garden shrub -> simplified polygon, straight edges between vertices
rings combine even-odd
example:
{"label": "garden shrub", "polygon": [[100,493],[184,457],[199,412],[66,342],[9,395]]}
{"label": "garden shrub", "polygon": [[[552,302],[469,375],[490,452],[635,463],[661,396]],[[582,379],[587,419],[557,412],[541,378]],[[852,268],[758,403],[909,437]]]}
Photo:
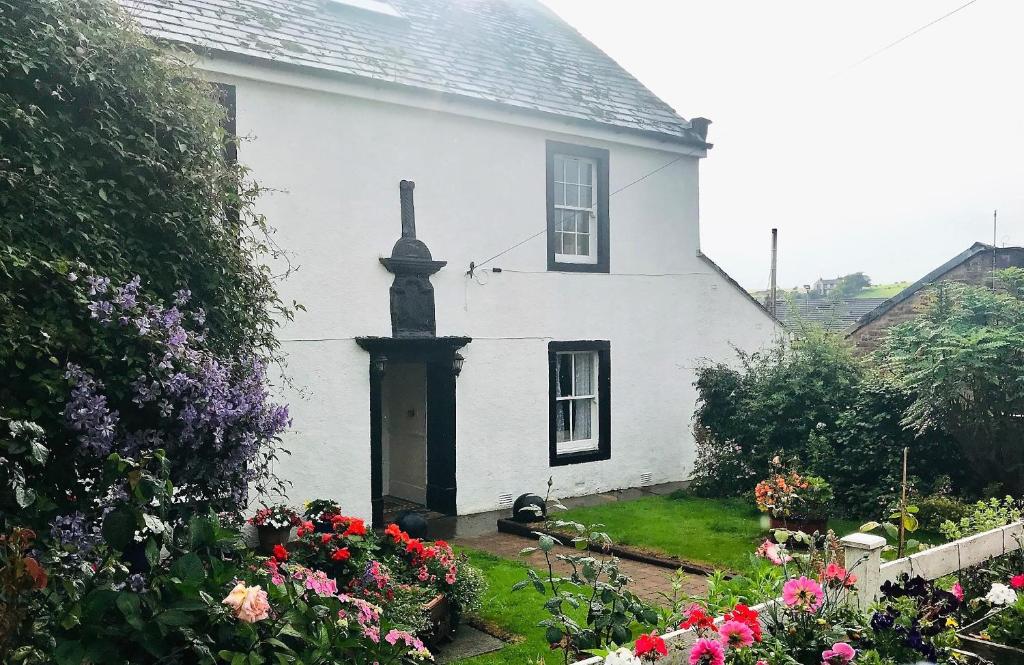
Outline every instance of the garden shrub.
{"label": "garden shrub", "polygon": [[1024,269],[1012,268],[996,273],[995,287],[947,282],[937,283],[926,293],[921,315],[891,328],[876,353],[877,363],[912,396],[902,420],[919,436],[935,431],[947,432],[958,445],[979,485],[1000,482],[1005,492],[1024,496],[1024,423],[1019,415],[1024,409]]}
{"label": "garden shrub", "polygon": [[[955,448],[941,432],[929,432],[917,437],[902,424],[903,406],[911,403],[912,397],[856,357],[840,336],[809,326],[799,338],[750,354],[738,350],[736,367],[723,363],[702,365],[697,372],[698,406],[693,420],[698,455],[693,474],[693,491],[704,496],[730,496],[748,494],[767,472],[775,455],[802,460],[801,470],[824,478],[834,487],[836,513],[863,516],[879,512],[880,504],[897,493],[903,447],[910,447],[910,474],[929,479],[943,473],[958,483],[964,478],[963,466]],[[931,491],[930,483],[920,482],[922,491]]]}

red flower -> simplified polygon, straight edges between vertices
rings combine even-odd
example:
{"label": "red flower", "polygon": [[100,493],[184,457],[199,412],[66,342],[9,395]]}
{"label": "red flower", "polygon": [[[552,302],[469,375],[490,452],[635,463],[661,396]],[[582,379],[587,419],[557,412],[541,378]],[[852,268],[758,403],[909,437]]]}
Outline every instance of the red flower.
{"label": "red flower", "polygon": [[[48,579],[47,574],[41,565],[33,558],[29,557],[24,557],[23,562],[25,570],[33,581],[34,588],[39,589],[44,589],[47,585]],[[32,538],[35,538],[33,533]]]}
{"label": "red flower", "polygon": [[297,536],[302,537],[309,533],[313,533],[315,529],[313,522],[309,521],[304,521],[298,526],[297,531]]}
{"label": "red flower", "polygon": [[750,628],[753,634],[755,641],[759,642],[762,641],[762,629],[758,618],[760,614],[755,610],[751,609],[747,606],[743,604],[737,604],[733,610],[724,615],[725,621],[736,621],[744,624]]}
{"label": "red flower", "polygon": [[1011,577],[1010,584],[1012,588],[1017,590],[1024,589],[1024,573]]}
{"label": "red flower", "polygon": [[435,542],[435,546],[442,549],[449,549],[450,545],[444,540],[436,540]]}
{"label": "red flower", "polygon": [[385,528],[384,533],[392,538],[395,543],[407,543],[411,540],[408,534],[400,529],[397,524],[391,523]]}
{"label": "red flower", "polygon": [[714,618],[710,615],[698,604],[692,604],[687,612],[687,617],[680,625],[680,629],[692,629],[701,630],[714,628]]}
{"label": "red flower", "polygon": [[320,538],[322,544],[326,544],[330,542],[333,538],[333,534],[327,533],[323,534],[322,533]]}
{"label": "red flower", "polygon": [[406,548],[406,552],[413,555],[414,560],[419,559],[424,557],[425,548],[419,539],[412,539],[407,542]]}
{"label": "red flower", "polygon": [[357,518],[353,518],[344,532],[342,536],[366,536],[366,528],[363,520]]}
{"label": "red flower", "polygon": [[288,550],[281,544],[276,544],[273,549],[273,558],[278,561],[281,562],[287,561],[289,556]]}
{"label": "red flower", "polygon": [[636,640],[635,647],[635,656],[651,660],[655,660],[668,654],[667,646],[664,641],[655,631],[649,634],[643,634]]}
{"label": "red flower", "polygon": [[351,555],[349,549],[346,547],[340,548],[334,551],[331,556],[332,560],[341,562],[349,559]]}

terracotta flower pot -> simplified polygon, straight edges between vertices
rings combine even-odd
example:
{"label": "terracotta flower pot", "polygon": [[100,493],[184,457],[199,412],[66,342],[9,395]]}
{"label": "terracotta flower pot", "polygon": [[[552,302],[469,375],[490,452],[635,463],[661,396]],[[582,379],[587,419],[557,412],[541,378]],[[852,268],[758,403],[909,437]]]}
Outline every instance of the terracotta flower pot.
{"label": "terracotta flower pot", "polygon": [[430,644],[436,645],[449,639],[453,630],[452,619],[452,609],[449,599],[443,594],[439,594],[423,605],[423,610],[428,614],[431,624],[426,641]]}
{"label": "terracotta flower pot", "polygon": [[277,528],[266,526],[257,526],[257,532],[260,548],[264,553],[271,554],[275,545],[283,545],[287,543],[291,532],[291,527]]}

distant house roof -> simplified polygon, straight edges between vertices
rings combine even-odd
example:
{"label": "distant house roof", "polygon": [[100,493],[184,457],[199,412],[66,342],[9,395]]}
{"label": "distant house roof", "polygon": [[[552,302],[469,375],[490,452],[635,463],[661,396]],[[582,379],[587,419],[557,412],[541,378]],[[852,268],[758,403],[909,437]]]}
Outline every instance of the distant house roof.
{"label": "distant house roof", "polygon": [[696,128],[589,41],[536,0],[279,0],[118,0],[148,34],[199,49],[208,49],[264,62],[304,67],[332,74],[413,88],[630,131],[705,148],[706,126]]}
{"label": "distant house roof", "polygon": [[[864,326],[876,320],[898,304],[910,298],[921,289],[939,280],[945,275],[962,264],[981,253],[993,251],[993,245],[977,242],[965,250],[901,291],[894,296],[879,303],[877,307],[865,313],[857,320],[853,321],[846,332],[848,336],[855,333]],[[997,248],[1000,253],[1011,252],[1024,254],[1024,248],[1014,247]]]}
{"label": "distant house roof", "polygon": [[782,299],[777,300],[776,312],[778,317],[788,329],[796,328],[802,322],[817,324],[827,330],[836,331],[844,330],[868,312],[873,310],[887,299],[881,298],[850,298],[840,299],[825,297],[800,297],[791,301]]}

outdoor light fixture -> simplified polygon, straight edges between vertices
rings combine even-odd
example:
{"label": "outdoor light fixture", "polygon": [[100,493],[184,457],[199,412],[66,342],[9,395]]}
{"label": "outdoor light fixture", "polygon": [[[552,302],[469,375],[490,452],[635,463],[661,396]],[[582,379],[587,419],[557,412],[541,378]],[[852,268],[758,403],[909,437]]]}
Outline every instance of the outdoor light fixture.
{"label": "outdoor light fixture", "polygon": [[459,376],[461,373],[465,359],[460,353],[456,352],[453,357],[452,365],[452,369],[455,376]]}
{"label": "outdoor light fixture", "polygon": [[373,371],[379,375],[383,375],[385,372],[387,363],[387,359],[386,355],[380,354],[374,357],[372,361],[372,367]]}

